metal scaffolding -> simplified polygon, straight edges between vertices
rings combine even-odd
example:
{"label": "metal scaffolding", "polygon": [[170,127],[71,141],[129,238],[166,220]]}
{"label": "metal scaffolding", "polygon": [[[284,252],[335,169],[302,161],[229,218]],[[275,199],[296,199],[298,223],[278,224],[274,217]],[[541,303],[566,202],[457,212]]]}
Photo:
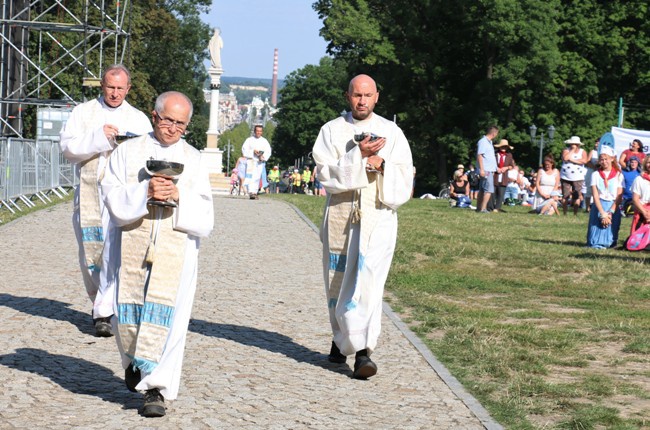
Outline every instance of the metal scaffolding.
{"label": "metal scaffolding", "polygon": [[102,69],[112,63],[123,63],[128,53],[129,32],[132,0],[0,0],[0,136],[24,137],[26,111],[32,106],[69,107],[84,101],[93,87],[99,86]]}

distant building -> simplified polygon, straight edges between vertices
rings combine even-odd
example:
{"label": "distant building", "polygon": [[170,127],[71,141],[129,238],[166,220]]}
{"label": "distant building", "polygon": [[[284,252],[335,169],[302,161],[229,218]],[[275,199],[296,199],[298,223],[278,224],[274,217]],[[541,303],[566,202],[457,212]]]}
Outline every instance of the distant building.
{"label": "distant building", "polygon": [[258,91],[267,92],[268,88],[264,86],[254,86],[246,85],[230,84],[230,88],[234,90],[238,89],[243,90],[254,91]]}
{"label": "distant building", "polygon": [[[219,95],[219,108],[218,129],[220,133],[233,127],[240,123],[242,121],[241,108],[232,90],[229,94],[221,93]],[[204,90],[204,98],[207,103],[211,103],[211,94],[210,90]]]}
{"label": "distant building", "polygon": [[[231,93],[219,93],[219,108],[218,129],[220,133],[232,128],[244,120],[251,124],[264,124],[273,118],[273,115],[277,112],[277,108],[271,104],[268,98],[263,99],[259,96],[254,96],[250,104],[239,104],[237,99],[233,91],[237,89],[242,90],[262,91],[267,92],[268,88],[262,86],[240,85],[230,84]],[[203,89],[206,104],[211,102],[211,90]]]}
{"label": "distant building", "polygon": [[244,116],[247,122],[252,125],[257,124],[264,124],[273,118],[273,115],[277,112],[276,108],[272,106],[266,97],[264,101],[258,96],[254,96],[250,105],[242,105],[242,108],[245,108],[245,112]]}

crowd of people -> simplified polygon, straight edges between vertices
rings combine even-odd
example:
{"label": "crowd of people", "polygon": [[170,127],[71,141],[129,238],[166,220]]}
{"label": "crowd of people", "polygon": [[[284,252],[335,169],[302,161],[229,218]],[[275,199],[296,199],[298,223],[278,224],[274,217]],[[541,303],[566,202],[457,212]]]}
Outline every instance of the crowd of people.
{"label": "crowd of people", "polygon": [[512,154],[513,148],[505,138],[493,144],[499,132],[497,126],[490,126],[477,145],[477,170],[472,164],[466,174],[463,165],[459,165],[450,184],[450,206],[472,208],[471,204],[475,195],[477,202],[476,211],[481,213],[494,212],[505,212],[502,206],[513,206],[518,204],[531,207],[530,212],[542,215],[567,215],[570,207],[575,216],[582,210],[589,213],[587,246],[594,248],[608,248],[617,246],[621,217],[634,216],[630,236],[641,237],[647,242],[645,231],[649,222],[650,176],[646,169],[650,166],[650,157],[643,152],[643,143],[636,138],[631,142],[630,147],[617,156],[613,147],[599,144],[599,139],[595,140],[593,147],[587,149],[578,135],[567,139],[561,155],[561,166],[556,167],[554,156],[547,155],[543,158],[542,165],[537,171],[529,171],[528,175],[516,163]]}
{"label": "crowd of people", "polygon": [[[307,165],[303,166],[302,170],[296,167],[290,166],[283,172],[280,170],[279,165],[274,165],[268,172],[262,171],[258,181],[259,184],[257,194],[265,193],[270,194],[282,193],[314,195],[315,196],[325,196],[326,192],[318,178],[316,165],[312,168]],[[249,191],[249,183],[246,182],[246,175],[248,159],[242,156],[238,161],[230,176],[230,194],[234,194],[246,196],[251,195]],[[251,198],[255,200],[256,196]]]}

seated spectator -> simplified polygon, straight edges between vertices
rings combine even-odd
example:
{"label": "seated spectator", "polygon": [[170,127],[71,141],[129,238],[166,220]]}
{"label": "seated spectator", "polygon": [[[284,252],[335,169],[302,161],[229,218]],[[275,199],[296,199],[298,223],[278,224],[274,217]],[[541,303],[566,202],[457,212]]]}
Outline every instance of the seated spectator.
{"label": "seated spectator", "polygon": [[526,206],[535,206],[535,203],[537,191],[537,171],[533,169],[530,169],[529,173],[527,178],[530,184],[527,189],[527,193]]}
{"label": "seated spectator", "polygon": [[627,166],[621,170],[624,178],[622,202],[621,209],[623,217],[632,214],[633,210],[632,199],[633,197],[631,188],[633,183],[637,177],[641,175],[640,162],[639,158],[633,154],[627,161]]}
{"label": "seated spectator", "polygon": [[517,181],[520,190],[519,192],[518,199],[523,206],[532,206],[532,200],[530,199],[531,187],[531,182],[525,174],[524,169],[519,169],[519,173]]}
{"label": "seated spectator", "polygon": [[450,206],[455,207],[469,207],[471,201],[469,198],[469,183],[465,177],[462,170],[458,169],[454,173],[452,182],[450,184],[450,199],[449,197]]}
{"label": "seated spectator", "polygon": [[631,188],[633,197],[632,198],[634,210],[634,214],[631,225],[631,235],[642,225],[646,223],[650,223],[650,155],[646,155],[642,162],[642,173],[634,181]]}
{"label": "seated spectator", "polygon": [[507,183],[505,192],[504,197],[504,203],[510,206],[514,206],[521,203],[521,200],[519,200],[519,195],[521,190],[519,184],[519,167],[515,164],[512,169],[507,171]]}
{"label": "seated spectator", "polygon": [[587,246],[593,248],[609,248],[617,246],[617,242],[621,219],[621,214],[618,208],[621,203],[623,178],[618,165],[614,151],[610,146],[604,146],[599,156],[599,167],[592,175],[591,185],[592,189],[592,204],[589,214],[589,220],[587,236]]}
{"label": "seated spectator", "polygon": [[466,172],[465,173],[464,165],[462,164],[458,164],[457,166],[457,170],[460,170],[462,175],[462,178],[467,181],[469,181],[469,179]]}
{"label": "seated spectator", "polygon": [[535,210],[536,213],[540,215],[548,215],[550,216],[555,215],[559,215],[558,204],[561,194],[560,190],[555,190],[550,193],[550,197],[539,204]]}
{"label": "seated spectator", "polygon": [[548,155],[543,158],[542,168],[537,172],[536,193],[536,198],[534,206],[535,209],[541,205],[545,201],[551,198],[551,192],[560,189],[560,173],[555,167],[555,160],[550,156]]}
{"label": "seated spectator", "polygon": [[630,144],[628,149],[624,150],[621,154],[619,160],[620,165],[622,169],[627,167],[627,163],[632,156],[636,156],[640,164],[641,160],[643,160],[645,156],[644,152],[643,143],[638,139],[634,139]]}

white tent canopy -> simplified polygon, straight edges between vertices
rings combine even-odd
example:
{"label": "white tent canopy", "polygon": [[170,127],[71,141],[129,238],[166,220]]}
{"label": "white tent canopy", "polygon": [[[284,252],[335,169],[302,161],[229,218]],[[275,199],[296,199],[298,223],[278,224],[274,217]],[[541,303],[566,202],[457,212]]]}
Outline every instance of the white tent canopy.
{"label": "white tent canopy", "polygon": [[616,127],[612,127],[611,132],[613,136],[615,145],[614,148],[618,156],[625,150],[629,148],[631,143],[634,139],[638,139],[642,142],[643,148],[643,152],[647,155],[650,151],[650,131],[628,129]]}

